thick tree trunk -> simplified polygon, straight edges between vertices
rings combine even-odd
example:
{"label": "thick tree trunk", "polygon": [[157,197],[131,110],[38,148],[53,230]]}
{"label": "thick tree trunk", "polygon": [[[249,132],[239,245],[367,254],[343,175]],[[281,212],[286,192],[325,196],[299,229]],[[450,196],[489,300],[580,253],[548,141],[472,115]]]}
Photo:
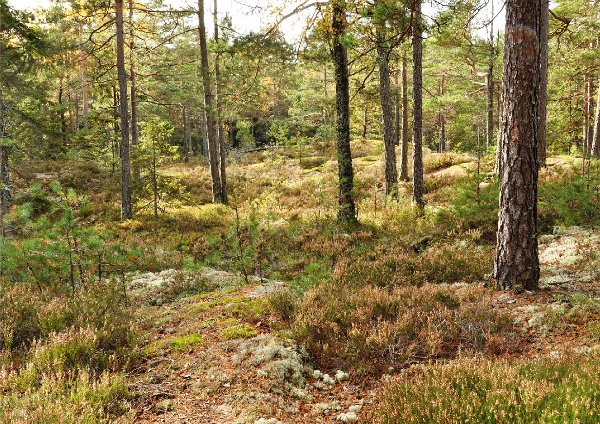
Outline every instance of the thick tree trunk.
{"label": "thick tree trunk", "polygon": [[503,109],[501,130],[503,134],[500,182],[499,211],[496,258],[494,268],[494,276],[498,289],[522,289],[531,290],[537,288],[540,272],[539,265],[537,235],[537,191],[538,169],[537,157],[539,97],[541,77],[540,73],[541,47],[541,5],[539,0],[508,0],[506,6],[506,19],[503,85]]}
{"label": "thick tree trunk", "polygon": [[140,179],[140,166],[136,157],[135,156],[135,151],[139,143],[138,109],[137,104],[137,90],[135,66],[135,38],[133,16],[133,0],[128,0],[129,10],[130,43],[130,85],[131,119],[131,141],[133,152],[133,177],[136,182]]}
{"label": "thick tree trunk", "polygon": [[600,158],[600,81],[597,87],[599,87],[598,92],[598,96],[596,105],[593,136],[591,146],[591,155],[597,158]]}
{"label": "thick tree trunk", "polygon": [[540,0],[541,4],[540,37],[539,43],[540,47],[540,83],[539,92],[538,115],[538,163],[539,167],[546,167],[547,143],[547,98],[548,76],[548,43],[549,21],[549,0]]}
{"label": "thick tree trunk", "polygon": [[408,92],[407,58],[404,55],[402,58],[402,127],[401,148],[400,179],[403,181],[409,181],[408,170],[408,149],[409,131]]}
{"label": "thick tree trunk", "polygon": [[225,203],[226,200],[222,188],[220,170],[220,158],[219,139],[217,126],[215,105],[213,99],[209,66],[204,15],[204,0],[198,0],[198,18],[199,22],[198,27],[201,63],[201,70],[204,94],[204,100],[206,115],[206,123],[209,164],[211,176],[213,202],[218,203]]}
{"label": "thick tree trunk", "polygon": [[424,192],[423,169],[422,132],[422,57],[421,0],[416,0],[415,5],[412,40],[413,42],[413,141],[413,202],[422,210],[424,210]]}
{"label": "thick tree trunk", "polygon": [[220,65],[219,39],[218,10],[218,0],[214,0],[214,39],[217,46],[217,52],[215,56],[215,99],[217,110],[216,118],[218,131],[219,147],[219,165],[223,203],[227,203],[227,191],[226,168],[226,154],[225,137],[222,113],[221,84]]}
{"label": "thick tree trunk", "polygon": [[130,174],[130,154],[127,95],[127,80],[124,56],[124,40],[123,17],[123,0],[116,0],[115,4],[116,18],[116,50],[119,93],[120,116],[121,144],[120,152],[121,158],[121,220],[132,219],[132,202]]}
{"label": "thick tree trunk", "polygon": [[379,29],[377,31],[377,40],[376,44],[379,69],[379,81],[380,101],[383,118],[383,131],[385,164],[385,184],[386,196],[389,196],[393,199],[398,199],[398,178],[396,164],[396,160],[394,136],[394,122],[392,108],[390,83],[388,50],[384,45],[385,40]]}
{"label": "thick tree trunk", "polygon": [[333,0],[332,11],[333,44],[331,53],[335,68],[336,104],[337,120],[336,124],[337,136],[337,150],[339,185],[339,200],[338,220],[344,222],[355,222],[356,214],[353,193],[353,170],[350,143],[350,132],[349,119],[350,115],[349,100],[349,81],[347,52],[342,40],[346,30],[346,13],[344,0]]}

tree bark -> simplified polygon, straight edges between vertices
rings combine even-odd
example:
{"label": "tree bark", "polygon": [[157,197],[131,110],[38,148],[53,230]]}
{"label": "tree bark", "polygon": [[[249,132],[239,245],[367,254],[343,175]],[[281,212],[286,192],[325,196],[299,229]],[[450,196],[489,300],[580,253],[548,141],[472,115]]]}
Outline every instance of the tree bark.
{"label": "tree bark", "polygon": [[543,39],[541,35],[541,0],[507,0],[506,7],[505,48],[503,82],[503,109],[501,130],[503,134],[500,182],[499,211],[496,260],[494,266],[494,277],[498,289],[522,289],[531,290],[537,288],[540,275],[537,236],[537,191],[538,169],[537,155],[538,151],[539,100],[541,77],[541,43]]}
{"label": "tree bark", "polygon": [[226,200],[222,188],[220,170],[220,153],[216,116],[216,112],[213,97],[210,74],[204,16],[204,0],[198,0],[198,27],[201,63],[201,71],[203,86],[206,117],[207,137],[209,164],[211,176],[213,202],[218,203],[225,203]]}
{"label": "tree bark", "polygon": [[400,90],[401,90],[399,80],[400,67],[399,58],[396,61],[396,69],[394,73],[394,142],[395,146],[399,146],[401,137],[401,126],[400,119],[401,121]]}
{"label": "tree bark", "polygon": [[408,86],[407,63],[406,56],[402,56],[402,137],[401,152],[400,175],[400,179],[404,181],[409,181],[408,170],[408,150],[409,128],[408,121],[409,123],[408,100]]}
{"label": "tree bark", "polygon": [[396,158],[394,136],[394,122],[392,109],[390,81],[389,66],[389,51],[384,45],[385,40],[379,28],[378,27],[376,45],[379,69],[379,81],[380,101],[383,118],[383,133],[384,145],[385,167],[385,189],[386,195],[396,200],[398,199],[398,178],[396,164]]}
{"label": "tree bark", "polygon": [[121,220],[132,219],[132,207],[130,159],[129,129],[128,120],[127,83],[124,55],[123,3],[123,0],[115,0],[116,22],[116,51],[119,92],[121,143],[120,153],[121,157]]}
{"label": "tree bark", "polygon": [[[82,90],[82,98],[83,108],[82,113],[83,115],[84,125],[87,125],[87,119],[89,111],[89,98],[88,87],[87,64],[86,53],[82,50],[80,52],[81,57],[80,62],[80,67]],[[81,22],[79,22],[79,37],[81,43],[81,38],[83,34],[83,27]]]}
{"label": "tree bark", "polygon": [[[446,138],[445,121],[444,110],[443,105],[440,107],[439,118],[439,153],[442,153],[446,151]],[[445,93],[445,79],[443,75],[440,82],[440,88],[439,92],[440,96],[442,99]]]}
{"label": "tree bark", "polygon": [[549,21],[549,0],[540,0],[541,4],[540,37],[539,43],[540,47],[540,79],[538,113],[538,167],[546,167],[547,143],[547,98],[548,76],[548,43]]}
{"label": "tree bark", "polygon": [[591,155],[597,158],[600,158],[600,81],[598,84],[599,89],[598,90],[598,96],[596,105],[593,136],[592,140],[591,149]]}
{"label": "tree bark", "polygon": [[413,202],[423,211],[425,206],[424,197],[423,164],[422,136],[422,57],[421,0],[416,0],[413,21],[413,32],[412,36],[413,46],[413,127]]}
{"label": "tree bark", "polygon": [[494,30],[493,23],[494,15],[493,0],[491,3],[492,13],[491,11],[492,16],[490,22],[490,45],[488,61],[488,71],[486,77],[486,109],[487,113],[486,122],[486,146],[491,146],[493,143],[494,119],[494,60],[495,56],[494,35]]}
{"label": "tree bark", "polygon": [[139,143],[138,109],[137,104],[137,88],[135,66],[135,38],[133,16],[133,0],[128,0],[129,10],[130,43],[130,85],[131,119],[131,141],[133,153],[133,177],[136,182],[140,179],[140,167],[137,159],[135,156],[135,151]]}
{"label": "tree bark", "polygon": [[215,57],[215,99],[217,110],[216,118],[218,131],[219,147],[219,165],[223,203],[227,203],[226,160],[226,152],[224,128],[223,123],[222,110],[221,87],[220,62],[219,41],[218,8],[218,0],[214,0],[214,39],[217,46],[217,51]]}
{"label": "tree bark", "polygon": [[346,47],[342,43],[342,38],[345,33],[347,24],[346,19],[345,0],[333,0],[332,7],[332,20],[333,44],[331,53],[335,68],[336,103],[337,157],[338,161],[339,193],[338,199],[339,205],[338,220],[342,222],[356,222],[356,214],[353,193],[353,169],[350,142],[350,133],[349,118],[350,114],[349,101],[349,85],[348,62]]}

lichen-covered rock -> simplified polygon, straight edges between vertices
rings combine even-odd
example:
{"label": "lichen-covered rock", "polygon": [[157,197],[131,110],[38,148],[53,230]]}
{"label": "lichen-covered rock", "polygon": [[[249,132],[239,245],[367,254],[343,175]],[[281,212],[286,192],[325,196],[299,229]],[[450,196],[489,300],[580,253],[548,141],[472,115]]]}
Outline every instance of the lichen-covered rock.
{"label": "lichen-covered rock", "polygon": [[283,423],[275,418],[270,418],[268,419],[264,418],[260,418],[253,423],[255,424],[283,424]]}
{"label": "lichen-covered rock", "polygon": [[337,370],[335,377],[335,379],[339,382],[344,381],[349,379],[349,374],[341,370]]}
{"label": "lichen-covered rock", "polygon": [[343,413],[339,414],[337,418],[341,421],[344,422],[354,422],[358,421],[358,417],[356,413],[354,412],[346,412],[348,413]]}

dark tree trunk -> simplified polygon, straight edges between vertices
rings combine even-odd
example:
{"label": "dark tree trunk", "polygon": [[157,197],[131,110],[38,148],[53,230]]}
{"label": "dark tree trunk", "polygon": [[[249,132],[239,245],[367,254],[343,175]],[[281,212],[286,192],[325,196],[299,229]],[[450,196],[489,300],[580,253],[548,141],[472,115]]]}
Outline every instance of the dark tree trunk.
{"label": "dark tree trunk", "polygon": [[540,72],[541,48],[541,0],[508,0],[506,4],[506,13],[505,48],[503,82],[503,109],[501,130],[503,134],[500,182],[499,211],[496,260],[494,266],[494,276],[498,289],[522,289],[531,290],[537,288],[540,275],[537,236],[537,191],[538,169],[537,157],[539,99],[541,78]]}
{"label": "dark tree trunk", "polygon": [[201,70],[204,94],[204,99],[206,115],[207,139],[210,170],[212,186],[213,202],[218,203],[225,203],[226,201],[221,182],[220,165],[220,156],[219,139],[217,126],[215,105],[213,100],[213,96],[210,77],[204,15],[204,0],[198,0],[198,27],[201,62]]}
{"label": "dark tree trunk", "polygon": [[124,56],[124,41],[123,18],[123,0],[116,0],[115,4],[116,16],[116,32],[117,38],[116,43],[117,70],[118,74],[119,94],[120,116],[121,142],[120,154],[121,156],[121,220],[132,219],[132,201],[130,175],[130,153],[129,136],[128,113],[127,90],[127,80]]}
{"label": "dark tree trunk", "polygon": [[400,175],[400,179],[404,181],[409,181],[408,170],[408,149],[409,131],[408,92],[407,60],[404,55],[402,58],[402,137],[401,152]]}
{"label": "dark tree trunk", "polygon": [[421,0],[417,0],[415,4],[412,41],[413,41],[413,202],[422,210],[424,210],[424,192],[423,169],[422,132],[422,57]]}
{"label": "dark tree trunk", "polygon": [[217,52],[215,56],[215,99],[217,111],[216,118],[218,131],[219,147],[219,165],[223,203],[227,203],[227,191],[226,168],[226,154],[225,137],[222,113],[221,85],[220,64],[220,54],[218,45],[219,39],[218,10],[218,1],[214,0],[214,39],[217,44]]}
{"label": "dark tree trunk", "polygon": [[541,4],[540,37],[539,43],[540,47],[540,79],[538,113],[538,163],[539,167],[546,167],[547,143],[547,97],[548,75],[548,43],[549,21],[549,0],[540,0]]}
{"label": "dark tree trunk", "polygon": [[400,146],[401,132],[401,126],[400,119],[401,121],[400,90],[401,90],[399,82],[400,64],[398,59],[396,62],[396,70],[394,73],[394,124],[394,143],[396,146]]}
{"label": "dark tree trunk", "polygon": [[377,40],[376,44],[379,69],[379,81],[380,101],[383,118],[383,131],[385,164],[385,184],[386,196],[390,196],[393,199],[398,199],[398,178],[396,164],[396,159],[394,137],[394,121],[392,109],[389,67],[389,51],[384,45],[385,40],[379,29],[377,31]]}
{"label": "dark tree trunk", "polygon": [[63,100],[63,84],[61,80],[59,87],[58,95],[58,99],[60,111],[60,115],[61,131],[62,135],[63,143],[60,150],[63,151],[66,149],[68,141],[68,126],[65,111],[66,111]]}
{"label": "dark tree trunk", "polygon": [[339,185],[339,200],[338,220],[344,222],[352,222],[356,221],[356,215],[353,194],[353,170],[350,143],[350,133],[349,118],[350,114],[349,101],[349,81],[347,51],[342,42],[346,29],[346,13],[344,0],[333,0],[332,9],[332,20],[333,44],[331,53],[335,68],[336,104],[337,120],[336,124],[337,134],[337,150]]}
{"label": "dark tree trunk", "polygon": [[599,87],[598,91],[598,95],[596,105],[594,124],[594,128],[591,146],[591,155],[597,158],[600,158],[600,81],[597,87]]}
{"label": "dark tree trunk", "polygon": [[135,65],[135,38],[133,16],[133,0],[128,0],[129,10],[130,42],[130,85],[131,119],[131,141],[133,153],[133,177],[136,182],[140,179],[140,166],[135,155],[135,151],[139,143],[138,109],[137,104],[137,91]]}
{"label": "dark tree trunk", "polygon": [[367,137],[368,127],[368,107],[366,103],[366,98],[365,100],[365,105],[363,109],[363,123],[361,137],[362,140],[365,141]]}

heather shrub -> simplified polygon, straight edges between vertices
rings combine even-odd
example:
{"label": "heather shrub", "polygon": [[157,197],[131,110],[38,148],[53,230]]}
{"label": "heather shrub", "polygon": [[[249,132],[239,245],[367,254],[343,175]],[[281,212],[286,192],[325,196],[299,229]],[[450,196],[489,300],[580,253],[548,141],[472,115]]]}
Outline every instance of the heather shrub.
{"label": "heather shrub", "polygon": [[600,421],[600,362],[597,356],[568,356],[553,359],[549,358],[492,361],[481,359],[460,359],[447,364],[428,367],[412,367],[405,371],[396,379],[390,382],[380,395],[377,409],[368,421],[375,423],[504,423],[595,423]]}
{"label": "heather shrub", "polygon": [[[382,244],[374,246],[367,252],[352,253],[339,259],[333,271],[333,278],[335,282],[355,286],[371,285],[381,287],[392,287],[412,285],[418,286],[428,283],[432,284],[462,282],[475,282],[483,280],[486,273],[490,272],[493,261],[493,248],[485,246],[478,246],[468,242],[454,243],[437,243],[427,247],[429,241],[426,239],[411,246],[396,246],[391,248]],[[414,250],[425,249],[419,253]]]}
{"label": "heather shrub", "polygon": [[446,358],[455,356],[459,352],[481,352],[491,354],[514,350],[516,336],[513,331],[511,318],[493,309],[489,303],[491,292],[485,289],[476,287],[456,288],[445,286],[425,285],[421,287],[401,287],[390,290],[369,286],[358,288],[352,288],[338,284],[330,283],[318,286],[307,292],[297,306],[291,326],[294,337],[303,344],[317,361],[326,366],[354,366],[371,372],[379,367],[402,366],[413,361],[420,361],[433,358]]}

